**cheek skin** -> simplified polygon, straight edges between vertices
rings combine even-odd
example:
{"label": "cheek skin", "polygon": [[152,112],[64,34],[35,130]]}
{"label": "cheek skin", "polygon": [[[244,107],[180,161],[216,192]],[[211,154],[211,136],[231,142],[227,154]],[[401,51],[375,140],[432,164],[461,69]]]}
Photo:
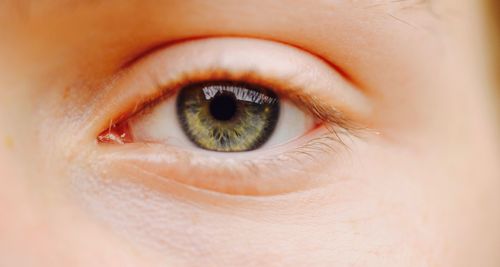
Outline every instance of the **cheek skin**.
{"label": "cheek skin", "polygon": [[[140,244],[138,250],[156,251],[158,260],[164,257],[163,251],[171,251],[184,264],[191,267],[200,258],[219,266],[281,266],[285,265],[308,266],[334,265],[347,266],[354,263],[373,266],[386,266],[383,262],[390,262],[397,266],[422,266],[433,260],[436,246],[440,241],[436,236],[431,223],[421,217],[426,207],[422,186],[416,177],[422,174],[412,168],[413,159],[406,152],[384,146],[373,149],[366,144],[358,144],[352,154],[364,155],[355,161],[348,156],[340,165],[344,167],[327,169],[326,173],[343,175],[341,181],[308,191],[261,198],[238,197],[199,192],[167,180],[153,177],[129,177],[125,174],[116,173],[112,175],[99,171],[88,173],[84,170],[78,175],[72,175],[76,194],[98,220],[102,220],[119,234],[124,236],[134,244]],[[380,163],[378,159],[383,156],[387,160],[387,164]],[[406,264],[410,256],[414,265]]]}
{"label": "cheek skin", "polygon": [[[0,152],[0,181],[2,185],[0,189],[0,212],[2,216],[0,223],[0,266],[140,266],[144,264],[155,266],[148,259],[135,253],[130,246],[92,222],[74,206],[72,200],[60,196],[63,189],[49,188],[43,186],[35,186],[25,180],[26,176],[16,164],[7,159],[2,148]],[[39,173],[28,178],[44,181],[64,176],[39,172]],[[13,164],[4,164],[9,162]]]}

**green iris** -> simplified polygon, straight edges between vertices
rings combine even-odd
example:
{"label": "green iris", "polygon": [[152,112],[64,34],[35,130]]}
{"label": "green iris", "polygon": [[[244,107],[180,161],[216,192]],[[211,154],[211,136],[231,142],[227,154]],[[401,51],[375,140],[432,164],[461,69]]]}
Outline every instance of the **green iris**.
{"label": "green iris", "polygon": [[236,152],[253,150],[263,145],[271,136],[276,126],[280,110],[280,102],[278,96],[271,90],[250,84],[244,83],[222,81],[192,84],[181,89],[177,99],[177,113],[183,129],[190,140],[199,147],[208,150],[226,152]]}

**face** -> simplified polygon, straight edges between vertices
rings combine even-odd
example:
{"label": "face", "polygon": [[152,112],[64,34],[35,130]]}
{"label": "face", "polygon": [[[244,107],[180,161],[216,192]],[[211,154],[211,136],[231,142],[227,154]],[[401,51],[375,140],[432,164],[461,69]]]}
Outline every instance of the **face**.
{"label": "face", "polygon": [[499,137],[487,64],[486,33],[479,1],[343,1],[234,1],[230,0],[100,1],[5,1],[1,4],[0,85],[0,260],[1,266],[500,266],[500,229],[500,200]]}

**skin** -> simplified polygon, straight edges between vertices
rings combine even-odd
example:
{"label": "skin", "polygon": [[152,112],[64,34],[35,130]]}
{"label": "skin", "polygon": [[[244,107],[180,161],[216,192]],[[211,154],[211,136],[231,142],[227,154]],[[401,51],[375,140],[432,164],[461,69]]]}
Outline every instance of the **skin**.
{"label": "skin", "polygon": [[[500,266],[500,260],[500,198],[499,133],[488,60],[487,37],[480,1],[472,0],[396,1],[290,1],[202,1],[13,1],[0,3],[0,59],[0,232],[0,266]],[[116,147],[103,148],[95,141],[100,129],[119,112],[122,94],[106,94],[115,90],[109,81],[124,68],[153,68],[173,44],[205,37],[241,37],[264,40],[307,52],[310,57],[327,62],[334,74],[350,85],[344,91],[346,102],[338,101],[350,120],[364,127],[345,146],[302,164],[311,168],[308,174],[323,181],[306,188],[302,176],[286,172],[288,165],[274,166],[281,171],[272,188],[287,187],[286,193],[246,196],[191,187],[169,178],[170,172],[157,176],[120,167],[121,158],[108,156]],[[132,75],[117,82],[141,80]],[[361,94],[363,101],[349,95]],[[328,78],[320,76],[317,84]],[[293,149],[293,142],[283,149]]]}

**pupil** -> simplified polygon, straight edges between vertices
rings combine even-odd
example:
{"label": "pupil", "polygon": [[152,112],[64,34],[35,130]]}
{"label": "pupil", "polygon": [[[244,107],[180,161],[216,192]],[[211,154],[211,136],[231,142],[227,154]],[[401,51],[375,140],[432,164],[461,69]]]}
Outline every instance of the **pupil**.
{"label": "pupil", "polygon": [[223,93],[221,94],[217,94],[211,101],[209,106],[211,115],[216,119],[222,121],[227,121],[234,117],[236,113],[237,109],[237,101],[234,95],[235,94]]}

